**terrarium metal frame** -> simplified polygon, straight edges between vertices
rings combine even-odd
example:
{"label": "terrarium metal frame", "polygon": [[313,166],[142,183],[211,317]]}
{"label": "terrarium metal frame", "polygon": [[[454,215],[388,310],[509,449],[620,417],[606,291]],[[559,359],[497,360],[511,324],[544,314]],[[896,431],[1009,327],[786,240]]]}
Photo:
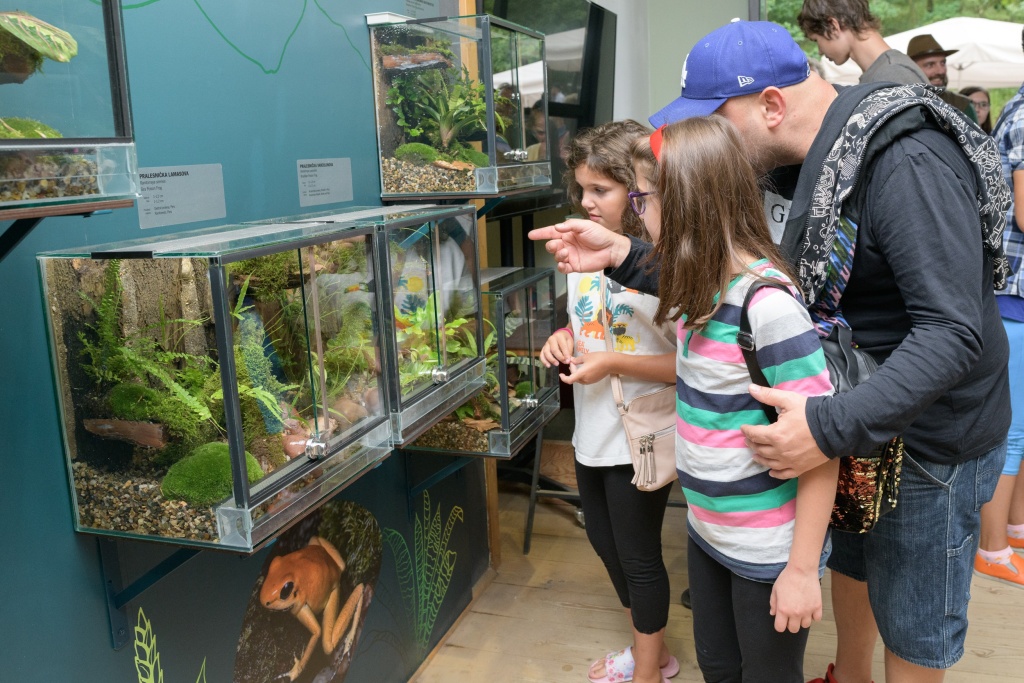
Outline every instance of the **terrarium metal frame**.
{"label": "terrarium metal frame", "polygon": [[[414,217],[407,220],[377,226],[379,237],[376,243],[378,270],[388,275],[380,282],[379,301],[384,341],[384,355],[387,369],[385,380],[392,421],[393,444],[397,446],[412,440],[449,412],[484,389],[485,359],[480,351],[475,357],[457,360],[455,365],[450,365],[443,333],[447,331],[446,312],[434,309],[435,330],[443,336],[438,339],[439,355],[432,373],[432,382],[424,385],[408,395],[403,395],[397,319],[394,305],[395,285],[393,274],[389,232],[406,227],[425,225],[424,219]],[[428,217],[433,226],[428,235],[435,260],[439,243],[436,233],[442,220],[463,218],[462,227],[467,230],[466,240],[477,246],[476,209],[471,205],[431,207],[439,212]],[[473,342],[479,351],[482,347],[482,305],[478,259],[474,258],[470,275],[473,280],[473,308],[478,318]],[[434,293],[444,290],[443,283],[437,282],[437,269],[431,269],[432,285],[429,290]]]}
{"label": "terrarium metal frame", "polygon": [[[543,142],[544,153],[541,159],[528,162],[525,146],[502,153],[507,164],[498,160],[497,120],[502,116],[496,109],[494,80],[492,70],[492,26],[508,30],[518,43],[520,34],[539,41],[541,61],[546,64],[544,35],[526,27],[489,15],[475,15],[394,21],[396,14],[379,23],[367,14],[371,35],[371,57],[374,68],[374,92],[382,199],[389,201],[420,198],[456,199],[498,197],[526,192],[551,185],[550,143]],[[479,48],[479,76],[471,76],[461,59],[462,72],[445,58],[442,49],[435,60],[414,68],[446,68],[460,74],[455,80],[466,79],[467,84],[478,83],[482,88],[487,120],[485,124],[487,151],[475,153],[488,159],[485,167],[461,157],[449,162],[424,159],[410,167],[398,168],[399,161],[394,153],[401,147],[433,147],[433,154],[444,153],[442,148],[407,139],[402,125],[401,106],[388,101],[393,84],[385,83],[385,72],[396,69],[384,67],[384,54],[377,36],[380,31],[397,30],[404,26],[411,32],[434,31],[483,43]],[[405,179],[430,170],[429,183],[449,183],[452,189],[444,190],[416,187],[403,192],[392,188],[391,176]],[[514,98],[519,99],[518,70],[522,65],[513,64]],[[468,97],[464,106],[452,107],[454,113],[470,111],[474,106]],[[526,129],[520,106],[516,111],[520,133]],[[473,30],[459,22],[477,20],[480,24]],[[445,115],[442,107],[426,107],[425,111]],[[544,68],[544,92],[548,77]],[[452,87],[453,91],[461,86],[456,82]],[[545,104],[544,117],[546,127],[547,113]],[[404,143],[393,140],[397,135]]]}
{"label": "terrarium metal frame", "polygon": [[[57,381],[76,531],[108,536],[158,541],[175,545],[235,551],[252,552],[372,467],[391,452],[391,426],[388,412],[384,410],[385,392],[383,375],[378,374],[375,380],[381,408],[374,416],[363,411],[339,436],[324,443],[319,424],[330,433],[327,394],[324,377],[322,348],[305,350],[308,371],[320,373],[310,377],[311,406],[315,412],[312,438],[305,441],[305,454],[297,454],[265,479],[253,484],[247,479],[248,465],[239,392],[241,386],[235,361],[237,346],[231,322],[242,305],[244,287],[233,312],[229,296],[229,265],[263,256],[293,252],[310,260],[308,283],[300,278],[299,292],[304,303],[310,297],[315,308],[319,299],[317,271],[313,251],[315,246],[360,240],[366,253],[364,268],[369,269],[373,281],[382,282],[374,255],[377,237],[376,227],[352,223],[269,224],[219,232],[214,229],[105,246],[40,254],[40,259],[53,365]],[[53,317],[59,314],[55,306],[51,309],[46,262],[50,259],[155,259],[159,257],[185,260],[204,259],[209,279],[220,388],[224,411],[224,428],[231,464],[232,488],[228,500],[211,505],[218,533],[208,541],[201,537],[161,535],[156,532],[83,525],[79,503],[73,453],[78,451],[77,436],[67,433],[69,413],[64,403],[71,398],[64,396],[62,363],[70,363],[67,346],[58,345]],[[301,313],[303,329],[321,344],[319,313]],[[270,242],[232,248],[229,242],[252,237],[267,238]],[[381,361],[379,330],[374,340],[374,355]],[[379,315],[378,298],[370,305],[370,315]]]}
{"label": "terrarium metal frame", "polygon": [[[10,218],[25,219],[31,216],[65,215],[70,213],[68,206],[80,208],[79,213],[89,213],[91,204],[105,203],[101,208],[120,208],[123,204],[110,204],[112,200],[133,199],[138,196],[139,186],[125,54],[121,0],[97,0],[102,9],[109,80],[113,135],[96,137],[54,137],[48,133],[40,137],[19,137],[0,139],[0,155],[28,155],[36,159],[55,159],[71,163],[78,159],[85,164],[96,164],[91,157],[113,163],[117,174],[123,173],[126,178],[119,178],[109,190],[101,183],[98,167],[90,182],[89,175],[79,175],[74,171],[66,171],[76,182],[75,194],[58,193],[54,196],[45,195],[18,199],[5,199],[0,195],[0,217],[10,210]],[[12,185],[36,179],[30,175],[23,178],[0,179],[0,192],[5,184]],[[59,184],[59,178],[49,178],[50,184]],[[26,232],[35,226],[22,225],[21,229]],[[43,128],[49,128],[42,122],[34,122]],[[41,177],[41,184],[49,180]]]}
{"label": "terrarium metal frame", "polygon": [[[508,459],[516,455],[560,410],[559,388],[556,370],[538,368],[540,347],[534,348],[536,326],[543,320],[547,326],[541,336],[553,334],[556,317],[554,308],[555,288],[555,272],[551,269],[519,268],[482,284],[482,297],[492,302],[495,320],[487,320],[495,338],[493,351],[486,342],[487,379],[496,385],[493,390],[500,414],[500,424],[482,433],[480,438],[486,438],[486,449],[476,449],[452,441],[443,435],[450,426],[472,431],[473,427],[467,426],[457,412],[433,426],[418,438],[402,448],[407,451],[416,451]],[[515,399],[521,403],[513,409],[511,403],[508,361],[512,355],[526,360],[531,373],[532,394]],[[516,328],[507,329],[508,321],[514,311],[505,309],[517,293],[524,299],[536,302],[540,283],[546,283],[551,296],[546,310],[532,306]],[[508,347],[508,339],[518,331],[524,329],[528,346],[526,355],[513,354]],[[539,386],[540,373],[548,373],[550,382],[545,386]],[[486,389],[484,395],[493,400]]]}

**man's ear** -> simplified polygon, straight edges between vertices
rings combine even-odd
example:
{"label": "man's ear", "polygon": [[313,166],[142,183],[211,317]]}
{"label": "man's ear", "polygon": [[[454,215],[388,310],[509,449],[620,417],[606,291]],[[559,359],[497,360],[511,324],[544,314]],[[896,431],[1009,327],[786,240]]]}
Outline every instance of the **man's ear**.
{"label": "man's ear", "polygon": [[762,115],[765,121],[766,126],[770,129],[774,128],[781,124],[785,117],[786,113],[786,101],[784,93],[778,87],[770,86],[761,92],[759,98],[759,103]]}

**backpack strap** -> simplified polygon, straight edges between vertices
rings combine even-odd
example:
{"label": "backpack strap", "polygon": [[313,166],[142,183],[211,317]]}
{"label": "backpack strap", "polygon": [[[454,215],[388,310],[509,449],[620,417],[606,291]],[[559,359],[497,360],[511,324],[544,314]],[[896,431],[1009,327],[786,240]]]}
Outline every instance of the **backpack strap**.
{"label": "backpack strap", "polygon": [[[758,363],[748,312],[750,304],[755,294],[764,287],[772,287],[783,291],[790,295],[793,293],[780,281],[759,279],[749,285],[740,312],[739,331],[737,335],[737,343],[741,350],[752,381],[757,385],[769,388],[771,387]],[[775,409],[762,403],[761,406],[770,423],[776,423],[778,416]]]}

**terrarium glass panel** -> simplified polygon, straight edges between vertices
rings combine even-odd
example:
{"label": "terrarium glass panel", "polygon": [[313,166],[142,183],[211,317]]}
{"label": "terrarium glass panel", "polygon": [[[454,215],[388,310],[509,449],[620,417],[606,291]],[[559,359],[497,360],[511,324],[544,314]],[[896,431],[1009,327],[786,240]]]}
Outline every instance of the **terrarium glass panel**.
{"label": "terrarium glass panel", "polygon": [[401,443],[424,429],[482,387],[483,357],[480,348],[481,326],[475,208],[455,206],[449,216],[413,223],[414,216],[382,225],[381,271],[388,274],[386,301],[391,302],[383,330],[392,336],[386,344],[389,355],[390,400],[396,444]]}
{"label": "terrarium glass panel", "polygon": [[486,356],[485,391],[464,403],[403,449],[458,453],[508,458],[516,454],[559,410],[557,368],[545,368],[539,359],[540,350],[555,328],[555,290],[553,269],[488,269],[482,272],[485,331],[483,348]]}
{"label": "terrarium glass panel", "polygon": [[0,12],[0,208],[130,197],[138,195],[138,179],[125,74],[120,1],[82,2],[67,0],[25,0],[15,9]]}
{"label": "terrarium glass panel", "polygon": [[533,68],[543,83],[543,36],[528,29],[484,15],[370,25],[382,192],[382,197],[461,197],[501,195],[551,184],[551,169],[546,153],[529,158],[524,134],[526,124],[521,85],[525,72],[518,48],[524,37],[529,41],[539,65]]}
{"label": "terrarium glass panel", "polygon": [[375,230],[350,223],[311,223],[227,227],[39,255],[77,530],[203,547],[251,551],[390,452],[390,423],[384,407],[374,263]]}

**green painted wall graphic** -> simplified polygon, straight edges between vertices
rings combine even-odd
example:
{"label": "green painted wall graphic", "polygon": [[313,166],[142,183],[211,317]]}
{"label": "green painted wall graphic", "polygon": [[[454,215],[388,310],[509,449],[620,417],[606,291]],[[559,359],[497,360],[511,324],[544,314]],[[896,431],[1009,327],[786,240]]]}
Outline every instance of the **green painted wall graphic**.
{"label": "green painted wall graphic", "polygon": [[448,548],[455,522],[464,520],[463,509],[459,506],[452,507],[442,531],[440,504],[432,514],[429,493],[423,492],[423,517],[417,515],[414,524],[414,546],[411,554],[404,537],[397,530],[388,528],[383,530],[383,538],[394,554],[402,597],[409,615],[413,618],[416,642],[422,653],[428,648],[435,621],[449,587],[458,554]]}
{"label": "green painted wall graphic", "polygon": [[[160,657],[156,647],[156,638],[153,632],[151,623],[145,616],[143,609],[139,607],[138,618],[135,630],[135,664],[138,676],[138,683],[164,683],[164,673],[160,663]],[[204,657],[196,683],[206,683],[206,661]]]}

